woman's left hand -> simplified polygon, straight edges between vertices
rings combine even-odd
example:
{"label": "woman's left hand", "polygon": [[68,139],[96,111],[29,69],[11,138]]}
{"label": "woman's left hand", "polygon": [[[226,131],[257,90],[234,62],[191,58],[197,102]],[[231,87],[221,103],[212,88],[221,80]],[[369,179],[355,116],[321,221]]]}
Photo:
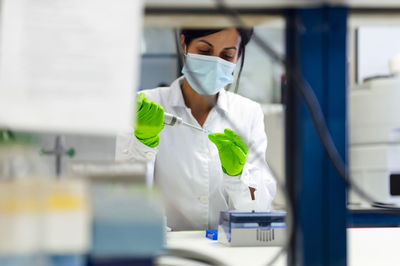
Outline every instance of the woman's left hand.
{"label": "woman's left hand", "polygon": [[240,135],[230,129],[226,128],[223,133],[214,133],[208,135],[209,139],[215,144],[219,152],[219,155],[222,166],[223,171],[227,174],[231,176],[236,176],[241,174],[244,166],[246,162],[249,148],[246,143]]}

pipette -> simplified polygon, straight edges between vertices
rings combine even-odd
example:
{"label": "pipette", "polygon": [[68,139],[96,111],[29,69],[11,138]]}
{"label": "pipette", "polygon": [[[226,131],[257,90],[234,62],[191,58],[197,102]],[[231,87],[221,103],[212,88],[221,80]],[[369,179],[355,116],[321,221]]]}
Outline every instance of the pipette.
{"label": "pipette", "polygon": [[173,115],[169,113],[164,112],[164,124],[167,125],[171,126],[182,125],[200,131],[204,133],[210,133],[208,130],[201,128],[183,121],[184,120],[180,117]]}

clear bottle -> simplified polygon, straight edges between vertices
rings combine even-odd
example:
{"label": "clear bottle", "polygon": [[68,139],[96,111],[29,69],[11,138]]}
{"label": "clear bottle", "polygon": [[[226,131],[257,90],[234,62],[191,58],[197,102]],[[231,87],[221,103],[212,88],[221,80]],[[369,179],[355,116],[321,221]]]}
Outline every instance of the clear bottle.
{"label": "clear bottle", "polygon": [[47,220],[45,210],[45,195],[48,195],[52,188],[51,184],[55,185],[59,185],[57,181],[51,175],[48,158],[44,157],[40,155],[40,143],[34,135],[23,133],[14,133],[8,130],[0,130],[0,241],[0,265],[3,266],[81,266],[85,265],[84,254],[55,254],[48,251],[43,243],[47,229],[45,225]]}

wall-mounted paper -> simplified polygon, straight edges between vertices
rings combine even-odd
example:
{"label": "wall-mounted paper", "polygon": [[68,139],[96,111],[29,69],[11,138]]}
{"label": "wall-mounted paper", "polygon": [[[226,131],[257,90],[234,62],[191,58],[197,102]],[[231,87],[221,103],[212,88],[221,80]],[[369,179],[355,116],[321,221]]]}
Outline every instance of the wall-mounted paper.
{"label": "wall-mounted paper", "polygon": [[357,70],[357,83],[362,83],[367,78],[383,75],[390,75],[389,61],[395,56],[400,53],[400,27],[396,26],[364,26],[357,29],[357,60],[356,64]]}
{"label": "wall-mounted paper", "polygon": [[7,127],[13,129],[63,133],[110,134],[126,130],[132,125],[135,93],[138,82],[140,44],[143,10],[143,2],[137,0],[2,0],[0,72],[0,127]]}

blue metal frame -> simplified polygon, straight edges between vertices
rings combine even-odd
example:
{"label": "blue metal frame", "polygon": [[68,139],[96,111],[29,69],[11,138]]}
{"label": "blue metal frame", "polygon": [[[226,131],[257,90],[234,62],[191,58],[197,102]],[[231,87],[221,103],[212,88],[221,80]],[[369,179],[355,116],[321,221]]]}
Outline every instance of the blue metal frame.
{"label": "blue metal frame", "polygon": [[359,209],[357,210],[350,210],[348,214],[348,227],[379,227],[400,227],[400,214],[389,210],[379,209]]}
{"label": "blue metal frame", "polygon": [[345,184],[340,178],[330,162],[317,135],[309,113],[296,88],[296,84],[292,78],[297,69],[309,83],[313,89],[318,99],[334,141],[342,157],[347,161],[346,146],[346,43],[347,9],[336,7],[321,7],[317,8],[295,9],[286,11],[287,28],[286,37],[287,61],[286,132],[286,168],[288,189],[294,205],[294,223],[295,233],[289,255],[289,265],[346,265],[346,220],[347,216]]}

